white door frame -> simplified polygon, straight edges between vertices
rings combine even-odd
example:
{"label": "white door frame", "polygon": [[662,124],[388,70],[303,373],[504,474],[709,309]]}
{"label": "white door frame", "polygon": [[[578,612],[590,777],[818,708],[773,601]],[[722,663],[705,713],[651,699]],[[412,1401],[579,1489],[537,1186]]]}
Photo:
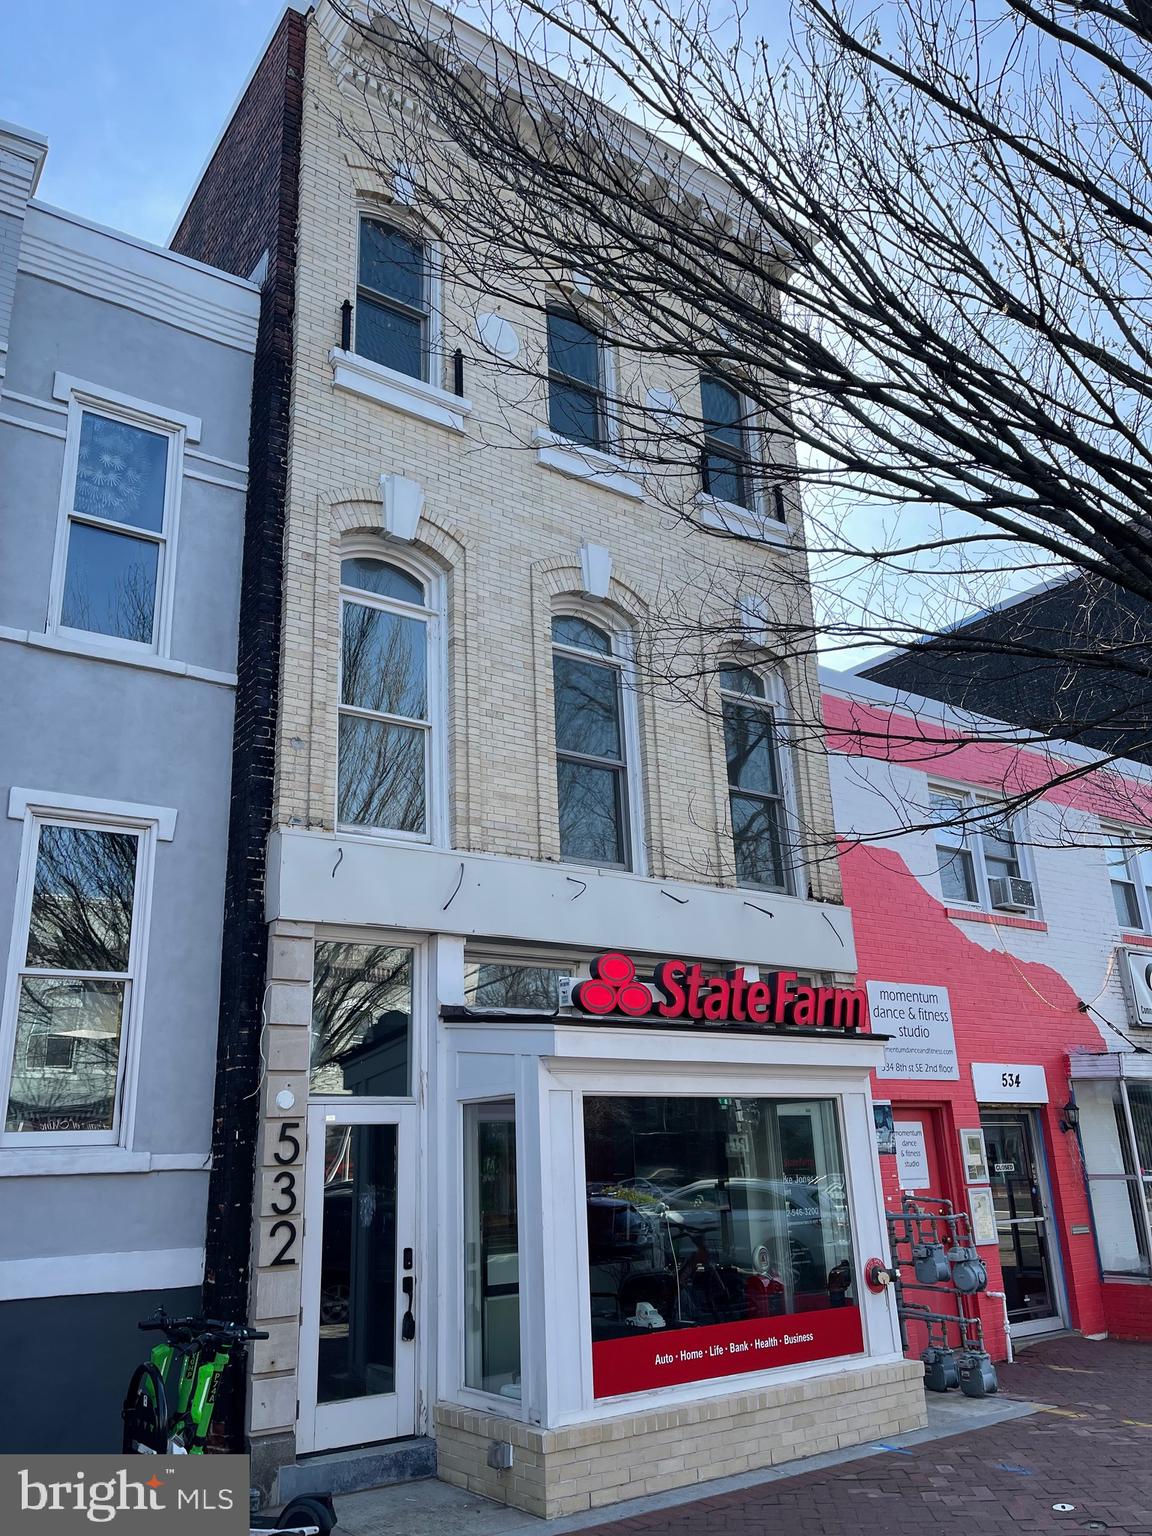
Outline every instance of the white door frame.
{"label": "white door frame", "polygon": [[[417,1319],[423,1315],[418,1227],[418,1105],[362,1099],[314,1101],[308,1107],[301,1298],[297,1442],[299,1452],[329,1450],[409,1436],[416,1432],[417,1410],[419,1326],[413,1342],[401,1339],[401,1325],[406,1303],[401,1280],[411,1277],[416,1288],[413,1310]],[[326,1129],[331,1125],[396,1125],[397,1134],[396,1296],[395,1391],[323,1404],[317,1403],[320,1332],[320,1283],[322,1264],[323,1205]],[[412,1250],[413,1269],[404,1271],[404,1249]]]}
{"label": "white door frame", "polygon": [[1011,1338],[1017,1340],[1064,1330],[1067,1326],[1067,1303],[1059,1238],[1053,1214],[1053,1205],[1047,1158],[1039,1109],[1035,1105],[1013,1104],[998,1106],[980,1104],[981,1116],[1023,1119],[1026,1123],[1037,1186],[1040,1195],[1041,1213],[1047,1256],[1047,1265],[1053,1313],[1047,1317],[1009,1323]]}

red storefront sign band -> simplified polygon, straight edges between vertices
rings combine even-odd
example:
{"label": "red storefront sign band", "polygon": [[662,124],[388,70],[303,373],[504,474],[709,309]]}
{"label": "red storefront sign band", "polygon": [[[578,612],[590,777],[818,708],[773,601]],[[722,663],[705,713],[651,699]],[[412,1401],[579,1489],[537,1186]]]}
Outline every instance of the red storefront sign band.
{"label": "red storefront sign band", "polygon": [[634,1337],[592,1343],[594,1396],[600,1398],[859,1353],[863,1351],[863,1329],[858,1306],[800,1313],[788,1316],[709,1325],[702,1327],[647,1331]]}
{"label": "red storefront sign band", "polygon": [[740,968],[723,975],[705,976],[700,965],[680,959],[667,959],[656,966],[651,985],[636,978],[635,965],[627,955],[611,951],[592,960],[590,978],[577,983],[572,990],[572,1003],[587,1013],[599,1016],[619,1013],[632,1018],[654,1016],[668,1020],[685,1019],[704,1022],[839,1029],[854,1032],[867,1027],[868,1015],[865,990],[807,985],[799,981],[796,971],[779,971],[750,982]]}

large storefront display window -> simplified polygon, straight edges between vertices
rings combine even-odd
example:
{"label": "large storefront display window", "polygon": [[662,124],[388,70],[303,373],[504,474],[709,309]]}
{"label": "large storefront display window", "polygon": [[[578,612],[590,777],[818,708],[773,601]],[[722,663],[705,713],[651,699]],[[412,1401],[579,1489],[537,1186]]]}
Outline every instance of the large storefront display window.
{"label": "large storefront display window", "polygon": [[1152,1083],[1113,1079],[1077,1081],[1076,1092],[1081,1138],[1103,1273],[1130,1276],[1148,1276],[1152,1269]]}
{"label": "large storefront display window", "polygon": [[595,1396],[605,1397],[855,1353],[863,1349],[843,1155],[834,1099],[589,1096],[584,1101],[590,1306]]}

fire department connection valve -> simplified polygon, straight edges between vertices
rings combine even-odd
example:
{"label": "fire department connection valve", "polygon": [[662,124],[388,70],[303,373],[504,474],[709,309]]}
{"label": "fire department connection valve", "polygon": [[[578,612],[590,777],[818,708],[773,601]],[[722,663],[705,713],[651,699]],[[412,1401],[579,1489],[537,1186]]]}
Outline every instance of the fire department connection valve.
{"label": "fire department connection valve", "polygon": [[894,1286],[899,1279],[899,1269],[877,1258],[873,1258],[867,1261],[864,1268],[865,1281],[869,1289],[876,1293],[882,1293],[889,1287]]}

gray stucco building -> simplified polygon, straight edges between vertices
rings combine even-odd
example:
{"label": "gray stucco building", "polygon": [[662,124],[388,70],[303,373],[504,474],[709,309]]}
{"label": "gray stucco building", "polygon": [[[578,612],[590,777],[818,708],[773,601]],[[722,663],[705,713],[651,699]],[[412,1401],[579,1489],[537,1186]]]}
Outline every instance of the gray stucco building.
{"label": "gray stucco building", "polygon": [[[38,135],[0,123],[0,947],[7,959],[0,1019],[0,1346],[6,1389],[0,1401],[0,1452],[118,1449],[120,1397],[141,1342],[134,1323],[158,1303],[190,1311],[199,1303],[210,1153],[251,382],[260,298],[258,286],[34,201],[47,143]],[[68,1390],[24,1394],[24,1383],[59,1373]]]}

